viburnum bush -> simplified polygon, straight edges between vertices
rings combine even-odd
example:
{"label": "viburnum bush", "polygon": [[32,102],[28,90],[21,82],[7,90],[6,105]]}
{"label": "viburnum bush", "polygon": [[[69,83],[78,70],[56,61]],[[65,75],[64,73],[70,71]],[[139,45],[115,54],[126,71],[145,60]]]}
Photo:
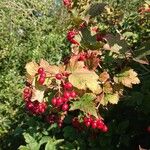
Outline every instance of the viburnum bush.
{"label": "viburnum bush", "polygon": [[[135,84],[139,84],[140,82],[135,71],[130,66],[130,61],[132,61],[132,55],[131,51],[123,37],[118,34],[112,34],[107,30],[102,30],[99,26],[99,19],[98,14],[104,12],[104,16],[110,13],[110,9],[107,5],[102,3],[91,5],[85,1],[87,7],[91,7],[87,10],[81,11],[81,5],[70,1],[64,0],[64,4],[75,21],[67,34],[67,38],[71,44],[71,54],[59,66],[51,65],[46,61],[42,59],[39,63],[33,62],[29,62],[26,66],[27,76],[26,86],[23,92],[23,97],[25,104],[27,110],[34,115],[40,115],[46,119],[44,120],[52,124],[57,121],[59,127],[63,127],[63,121],[70,111],[74,111],[78,110],[78,115],[72,118],[72,125],[80,130],[83,126],[104,132],[108,132],[108,128],[104,121],[103,117],[101,115],[100,108],[112,104],[117,104],[119,100],[123,95],[123,91],[125,87],[131,88]],[[75,19],[75,13],[79,12],[80,17]]]}
{"label": "viburnum bush", "polygon": [[26,109],[28,113],[34,116],[38,116],[51,125],[57,123],[58,127],[62,129],[65,125],[63,120],[70,115],[71,124],[78,132],[88,129],[93,133],[105,132],[109,132],[109,127],[106,122],[102,112],[103,108],[108,109],[110,105],[116,104],[125,95],[124,91],[128,88],[133,88],[135,84],[139,84],[140,82],[137,72],[131,67],[131,63],[134,61],[146,64],[147,62],[134,57],[132,50],[127,41],[125,36],[119,30],[115,28],[117,23],[117,18],[113,18],[114,11],[108,4],[102,3],[96,3],[92,4],[90,0],[79,1],[63,0],[64,5],[68,11],[71,19],[71,24],[66,35],[66,38],[71,45],[71,51],[69,56],[65,58],[60,65],[50,65],[47,61],[42,59],[37,63],[33,61],[26,64],[26,85],[23,91],[23,97]]}

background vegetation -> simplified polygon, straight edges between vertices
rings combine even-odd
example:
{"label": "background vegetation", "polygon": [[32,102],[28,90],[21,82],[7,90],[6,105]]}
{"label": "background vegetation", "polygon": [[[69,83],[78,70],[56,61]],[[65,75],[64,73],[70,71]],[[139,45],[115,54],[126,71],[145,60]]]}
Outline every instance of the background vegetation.
{"label": "background vegetation", "polygon": [[[141,80],[141,84],[134,87],[131,91],[126,90],[124,101],[120,101],[118,105],[109,108],[109,110],[103,112],[110,129],[110,132],[106,134],[100,134],[95,140],[94,135],[89,135],[88,131],[78,134],[72,127],[68,126],[62,130],[58,129],[55,125],[51,127],[47,124],[43,123],[39,118],[35,118],[25,113],[21,92],[24,85],[24,67],[27,62],[33,60],[39,60],[43,58],[54,64],[59,64],[62,58],[69,54],[69,45],[66,39],[66,32],[69,25],[69,17],[65,9],[62,5],[61,1],[43,0],[1,0],[0,5],[0,83],[0,149],[6,149],[15,150],[21,145],[27,145],[21,148],[35,150],[39,148],[44,149],[44,143],[51,145],[52,150],[57,149],[63,149],[67,150],[74,149],[90,149],[94,150],[99,149],[106,150],[127,149],[137,149],[138,145],[146,148],[150,148],[150,135],[146,130],[149,125],[150,127],[150,66],[139,64],[135,62],[133,66],[138,73]],[[119,25],[114,26],[115,29],[124,34],[135,55],[139,56],[139,51],[143,46],[145,52],[148,52],[149,41],[148,40],[150,32],[148,19],[149,14],[140,15],[137,9],[146,3],[142,0],[129,0],[125,1],[121,0],[106,0],[116,11],[114,18],[124,17]],[[66,118],[66,124],[70,124]],[[26,142],[24,139],[25,136]]]}

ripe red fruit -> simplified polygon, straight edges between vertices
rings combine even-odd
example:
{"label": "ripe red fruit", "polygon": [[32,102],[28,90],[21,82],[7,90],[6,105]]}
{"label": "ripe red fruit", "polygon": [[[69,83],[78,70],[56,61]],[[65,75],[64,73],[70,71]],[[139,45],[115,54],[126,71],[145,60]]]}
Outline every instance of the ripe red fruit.
{"label": "ripe red fruit", "polygon": [[64,97],[62,97],[63,101],[63,103],[65,103],[69,101],[69,99]]}
{"label": "ripe red fruit", "polygon": [[67,33],[67,37],[68,41],[69,41],[73,44],[75,44],[79,45],[79,43],[74,39],[75,35],[79,34],[74,30],[72,30]]}
{"label": "ripe red fruit", "polygon": [[62,107],[63,112],[64,111],[68,111],[69,109],[69,105],[67,104],[63,104]]}
{"label": "ripe red fruit", "polygon": [[38,70],[38,74],[42,74],[44,72],[44,68],[42,67],[41,66]]}
{"label": "ripe red fruit", "polygon": [[81,61],[85,61],[87,57],[86,53],[80,53],[80,56],[78,60]]}
{"label": "ripe red fruit", "polygon": [[100,125],[104,125],[104,122],[100,119],[97,120],[97,125],[99,126]]}
{"label": "ripe red fruit", "polygon": [[68,82],[64,84],[64,88],[68,90],[71,90],[73,87],[71,83],[69,82]]}
{"label": "ripe red fruit", "polygon": [[56,106],[57,99],[56,98],[52,98],[51,102],[53,106]]}
{"label": "ripe red fruit", "polygon": [[46,73],[44,72],[40,74],[40,78],[45,78],[46,77]]}
{"label": "ripe red fruit", "polygon": [[70,93],[70,97],[75,98],[76,96],[76,92],[75,91],[71,91]]}
{"label": "ripe red fruit", "polygon": [[70,7],[71,5],[71,0],[63,0],[63,2],[66,7]]}
{"label": "ripe red fruit", "polygon": [[63,100],[60,96],[58,99],[57,97],[56,104],[57,108],[58,107],[62,105],[63,104]]}
{"label": "ripe red fruit", "polygon": [[40,114],[45,112],[47,107],[47,104],[44,102],[40,103],[39,104],[38,109]]}
{"label": "ripe red fruit", "polygon": [[92,123],[88,121],[84,123],[86,127],[89,127],[91,124]]}
{"label": "ripe red fruit", "polygon": [[29,88],[25,88],[23,91],[23,93],[29,94],[28,93],[30,92]]}
{"label": "ripe red fruit", "polygon": [[44,81],[45,83],[45,78],[44,77],[40,77],[38,81],[39,83],[39,84],[43,85]]}
{"label": "ripe red fruit", "polygon": [[26,107],[29,111],[30,110],[34,107],[33,103],[29,101],[29,102],[26,103]]}
{"label": "ripe red fruit", "polygon": [[63,74],[58,73],[55,75],[56,79],[61,80],[63,76],[61,75]]}
{"label": "ripe red fruit", "polygon": [[108,128],[105,124],[102,129],[101,130],[101,131],[106,132],[108,131]]}
{"label": "ripe red fruit", "polygon": [[65,91],[63,95],[63,97],[69,99],[70,97],[70,93],[71,92]]}
{"label": "ripe red fruit", "polygon": [[97,121],[93,121],[91,124],[91,125],[93,129],[97,128]]}

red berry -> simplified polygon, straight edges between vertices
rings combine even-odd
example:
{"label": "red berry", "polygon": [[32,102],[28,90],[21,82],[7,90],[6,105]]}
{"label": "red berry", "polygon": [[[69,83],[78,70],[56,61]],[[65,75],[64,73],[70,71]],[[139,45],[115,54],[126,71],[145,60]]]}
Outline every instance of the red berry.
{"label": "red berry", "polygon": [[39,102],[38,110],[39,108],[39,113],[44,113],[47,107],[47,104],[44,102],[40,103]]}
{"label": "red berry", "polygon": [[63,0],[63,2],[66,7],[70,7],[71,5],[71,0]]}
{"label": "red berry", "polygon": [[34,106],[32,102],[27,102],[26,104],[26,108],[29,110],[31,110]]}
{"label": "red berry", "polygon": [[55,75],[56,79],[61,80],[63,76],[61,75],[63,74],[58,73]]}
{"label": "red berry", "polygon": [[38,81],[39,83],[39,84],[43,85],[44,81],[45,83],[45,78],[44,77],[40,77]]}
{"label": "red berry", "polygon": [[56,106],[57,100],[56,98],[52,98],[51,102],[53,106]]}
{"label": "red berry", "polygon": [[70,100],[68,98],[62,97],[64,103],[68,102]]}
{"label": "red berry", "polygon": [[45,78],[46,77],[46,73],[44,72],[40,74],[40,78]]}
{"label": "red berry", "polygon": [[57,97],[56,106],[58,107],[62,105],[63,104],[63,100],[60,96],[58,99]]}
{"label": "red berry", "polygon": [[95,121],[94,120],[91,124],[91,125],[93,129],[97,128],[97,122]]}
{"label": "red berry", "polygon": [[44,72],[44,68],[42,67],[41,66],[38,70],[38,74],[42,74]]}
{"label": "red berry", "polygon": [[56,119],[56,116],[53,114],[49,114],[51,115],[46,116],[46,121],[50,124],[51,124],[55,123]]}
{"label": "red berry", "polygon": [[71,90],[73,86],[72,85],[70,82],[68,82],[64,84],[64,88],[68,90]]}
{"label": "red berry", "polygon": [[26,88],[22,91],[27,94],[30,92],[29,88]]}
{"label": "red berry", "polygon": [[105,124],[101,130],[104,132],[107,132],[108,130],[108,128]]}
{"label": "red berry", "polygon": [[97,125],[99,126],[100,125],[104,125],[103,121],[100,119],[97,120]]}
{"label": "red berry", "polygon": [[63,97],[69,99],[70,97],[70,93],[71,92],[65,91],[63,95]]}
{"label": "red berry", "polygon": [[84,123],[86,127],[89,127],[91,124],[92,123],[88,121]]}
{"label": "red berry", "polygon": [[76,96],[76,92],[75,91],[71,91],[70,93],[70,97],[75,98]]}
{"label": "red berry", "polygon": [[81,61],[85,61],[87,57],[87,54],[85,53],[80,53],[80,56],[78,60]]}
{"label": "red berry", "polygon": [[69,105],[67,104],[63,104],[62,107],[63,112],[64,111],[68,111],[69,109]]}

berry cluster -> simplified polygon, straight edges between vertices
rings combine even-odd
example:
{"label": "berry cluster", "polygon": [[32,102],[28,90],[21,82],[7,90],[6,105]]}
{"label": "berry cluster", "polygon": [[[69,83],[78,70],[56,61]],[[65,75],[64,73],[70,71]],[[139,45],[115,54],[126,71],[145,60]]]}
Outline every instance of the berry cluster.
{"label": "berry cluster", "polygon": [[32,95],[32,90],[31,92],[30,88],[26,87],[23,91],[23,98],[25,101],[29,101]]}
{"label": "berry cluster", "polygon": [[43,83],[44,83],[46,78],[46,74],[44,70],[44,68],[40,67],[38,70],[39,77],[38,82],[39,84],[43,85]]}
{"label": "berry cluster", "polygon": [[46,110],[47,106],[47,103],[45,102],[41,102],[41,103],[37,101],[31,102],[32,101],[28,101],[27,103],[26,101],[26,106],[27,110],[28,110],[33,114],[39,115],[43,114]]}
{"label": "berry cluster", "polygon": [[86,127],[91,127],[93,129],[99,129],[103,132],[107,132],[108,130],[108,128],[101,119],[95,119],[95,120],[91,117],[84,117],[83,122]]}
{"label": "berry cluster", "polygon": [[[76,92],[72,90],[73,87],[71,83],[69,82],[67,82],[63,85],[64,91],[60,97],[60,95],[57,97],[52,98],[51,103],[54,107],[60,108],[61,106],[61,110],[64,111],[68,111],[69,109],[69,103],[68,103],[70,99],[74,99],[76,96]],[[57,75],[56,75],[57,77],[59,76]]]}
{"label": "berry cluster", "polygon": [[32,102],[31,100],[32,92],[30,88],[28,87],[26,87],[23,91],[23,98],[26,103],[26,109],[32,113],[35,114],[39,115],[40,114],[44,113],[46,110],[47,106],[46,102],[41,102],[41,103],[37,101]]}
{"label": "berry cluster", "polygon": [[77,129],[80,130],[82,130],[83,126],[82,128],[82,124],[88,128],[91,127],[93,129],[98,129],[102,131],[103,132],[107,132],[108,130],[108,128],[101,119],[94,119],[90,116],[91,117],[85,117],[83,118],[83,122],[80,123],[77,117],[73,118],[72,121],[72,126]]}
{"label": "berry cluster", "polygon": [[78,32],[74,30],[70,30],[69,32],[68,30],[67,36],[68,42],[69,40],[72,44],[76,44],[79,45],[79,44],[74,38],[76,34],[77,36]]}
{"label": "berry cluster", "polygon": [[55,123],[57,123],[59,128],[61,128],[63,124],[64,119],[56,114],[50,114],[46,116],[46,121],[51,125]]}

